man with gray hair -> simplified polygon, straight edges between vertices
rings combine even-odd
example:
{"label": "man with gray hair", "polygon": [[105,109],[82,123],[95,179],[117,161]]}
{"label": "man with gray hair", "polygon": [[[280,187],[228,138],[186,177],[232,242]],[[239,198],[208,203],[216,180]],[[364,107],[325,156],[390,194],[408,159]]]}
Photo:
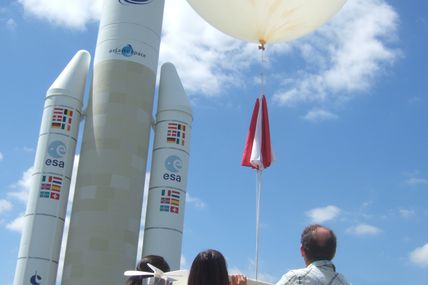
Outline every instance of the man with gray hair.
{"label": "man with gray hair", "polygon": [[301,236],[301,246],[300,251],[307,267],[301,269],[291,270],[284,275],[282,277],[275,285],[296,285],[300,284],[313,285],[350,285],[349,281],[346,281],[342,274],[336,272],[336,268],[332,262],[336,252],[336,237],[333,231],[326,227],[317,224],[313,224],[305,228]]}

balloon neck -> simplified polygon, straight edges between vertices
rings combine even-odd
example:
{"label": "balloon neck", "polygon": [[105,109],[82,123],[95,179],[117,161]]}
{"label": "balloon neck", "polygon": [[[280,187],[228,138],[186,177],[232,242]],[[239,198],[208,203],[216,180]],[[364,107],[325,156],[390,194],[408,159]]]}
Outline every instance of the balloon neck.
{"label": "balloon neck", "polygon": [[265,47],[266,41],[261,39],[260,41],[259,39],[259,46],[258,47],[259,49],[264,51],[265,49]]}

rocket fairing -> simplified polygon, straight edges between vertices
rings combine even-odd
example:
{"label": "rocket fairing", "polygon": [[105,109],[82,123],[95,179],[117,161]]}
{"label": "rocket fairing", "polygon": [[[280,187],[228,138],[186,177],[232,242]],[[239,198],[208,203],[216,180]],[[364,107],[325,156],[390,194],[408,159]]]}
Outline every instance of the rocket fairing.
{"label": "rocket fairing", "polygon": [[170,266],[171,270],[178,270],[180,266],[186,191],[192,118],[192,111],[187,97],[175,68],[172,63],[166,63],[162,66],[159,87],[158,106],[155,130],[155,139],[153,148],[151,172],[148,197],[142,256],[153,254],[163,256]]}
{"label": "rocket fairing", "polygon": [[42,284],[51,285],[55,284],[66,211],[77,138],[81,114],[82,101],[90,59],[89,52],[80,50],[72,59],[48,90],[46,95],[33,172],[30,193],[24,220],[24,227],[21,239],[14,281],[13,285]]}
{"label": "rocket fairing", "polygon": [[153,106],[153,101],[160,45],[164,0],[105,0],[100,25],[95,54],[93,75],[92,92],[86,113],[85,126],[80,155],[75,193],[72,210],[61,285],[104,284],[124,284],[123,272],[134,266],[136,260],[145,175]]}

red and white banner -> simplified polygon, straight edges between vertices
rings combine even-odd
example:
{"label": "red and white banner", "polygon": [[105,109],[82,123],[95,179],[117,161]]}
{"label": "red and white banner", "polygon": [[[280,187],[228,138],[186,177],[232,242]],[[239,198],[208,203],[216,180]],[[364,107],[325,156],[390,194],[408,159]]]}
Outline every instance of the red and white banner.
{"label": "red and white banner", "polygon": [[244,166],[251,167],[258,170],[262,170],[269,167],[274,158],[271,144],[270,135],[268,113],[266,98],[263,94],[256,101],[253,112],[249,129],[243,154],[241,164]]}

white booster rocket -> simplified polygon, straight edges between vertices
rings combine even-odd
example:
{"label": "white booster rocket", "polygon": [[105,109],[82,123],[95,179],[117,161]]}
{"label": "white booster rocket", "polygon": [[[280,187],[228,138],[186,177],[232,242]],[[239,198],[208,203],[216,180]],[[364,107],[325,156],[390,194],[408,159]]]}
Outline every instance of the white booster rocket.
{"label": "white booster rocket", "polygon": [[25,223],[21,239],[14,281],[14,285],[22,285],[55,284],[67,205],[72,170],[73,166],[83,98],[87,74],[89,68],[90,56],[88,52],[81,49],[72,59],[47,91],[38,142],[28,203],[24,219]]}
{"label": "white booster rocket", "polygon": [[105,0],[101,19],[94,60],[93,85],[86,115],[84,135],[81,148],[75,193],[71,214],[70,225],[61,285],[78,285],[89,284],[118,285],[124,283],[123,272],[134,266],[136,260],[145,175],[152,117],[153,101],[158,62],[164,4],[164,0]]}
{"label": "white booster rocket", "polygon": [[170,266],[171,270],[178,270],[180,265],[185,203],[189,155],[192,115],[192,111],[183,87],[175,68],[171,63],[162,64],[159,87],[159,94],[151,170],[143,244],[143,256],[153,254],[163,256]]}

